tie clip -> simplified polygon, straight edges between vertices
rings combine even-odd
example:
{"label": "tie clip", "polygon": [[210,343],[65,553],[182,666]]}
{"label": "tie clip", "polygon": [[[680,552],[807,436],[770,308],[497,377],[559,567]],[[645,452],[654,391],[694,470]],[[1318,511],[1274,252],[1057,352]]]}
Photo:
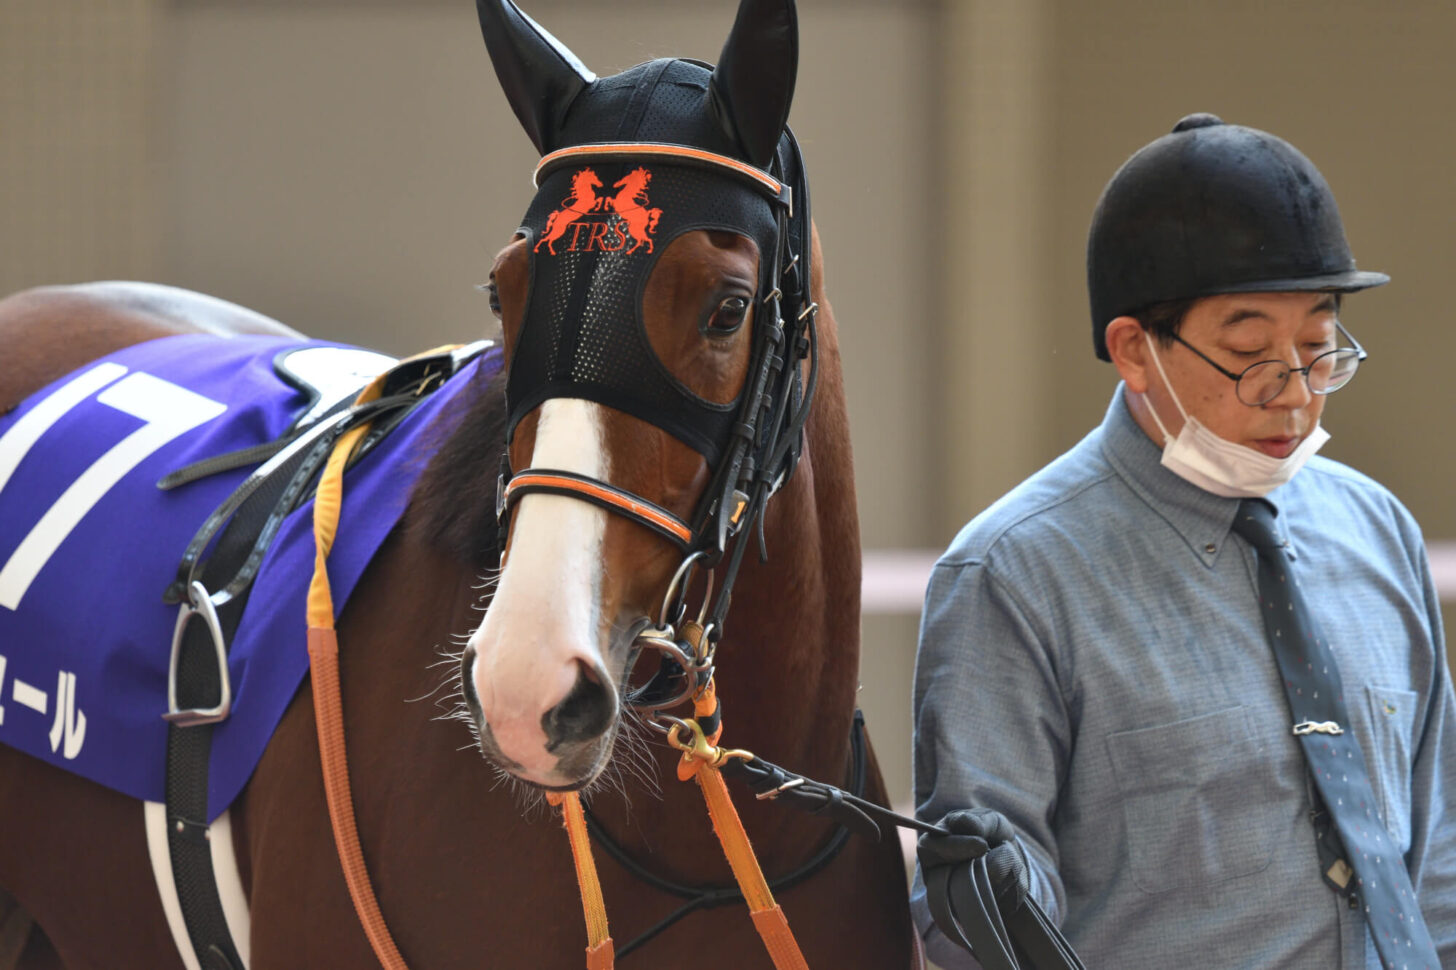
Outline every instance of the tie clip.
{"label": "tie clip", "polygon": [[1319,733],[1333,735],[1340,735],[1344,733],[1344,729],[1335,721],[1315,722],[1306,720],[1293,725],[1293,734],[1297,736],[1307,735],[1313,733]]}

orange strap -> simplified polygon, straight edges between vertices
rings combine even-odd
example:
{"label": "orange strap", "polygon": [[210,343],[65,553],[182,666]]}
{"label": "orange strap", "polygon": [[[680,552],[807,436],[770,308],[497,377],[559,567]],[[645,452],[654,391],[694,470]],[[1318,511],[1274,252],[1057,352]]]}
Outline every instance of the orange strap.
{"label": "orange strap", "polygon": [[362,855],[353,809],[343,733],[343,717],[339,679],[336,635],[333,629],[309,628],[308,647],[325,788],[336,846],[348,888],[361,924],[379,962],[387,970],[408,970],[383,918]]}
{"label": "orange strap", "polygon": [[613,970],[614,964],[613,942],[609,933],[604,901],[593,857],[580,799],[576,792],[557,793],[549,792],[546,796],[550,804],[561,807],[563,814],[563,825],[567,831],[574,860],[584,913],[588,938],[587,957],[587,970]]}
{"label": "orange strap", "polygon": [[807,965],[780,906],[775,902],[732,801],[720,771],[714,767],[704,765],[697,773],[698,783],[703,793],[714,828],[750,910],[751,917],[777,970],[807,970]]}
{"label": "orange strap", "polygon": [[[351,898],[363,928],[377,959],[385,970],[407,970],[407,966],[386,925],[370,882],[357,832],[347,761],[333,604],[327,573],[327,557],[335,538],[342,501],[342,476],[347,460],[368,429],[366,424],[347,431],[334,446],[320,479],[315,498],[314,521],[316,560],[307,600],[308,646],[316,721],[325,790],[336,847]],[[378,397],[383,385],[383,375],[359,394],[359,404]]]}
{"label": "orange strap", "polygon": [[503,501],[506,507],[513,505],[513,496],[523,489],[541,488],[578,493],[621,512],[660,532],[675,538],[684,545],[691,544],[693,537],[691,527],[668,511],[635,495],[582,477],[526,469],[512,477],[505,487]]}
{"label": "orange strap", "polygon": [[[711,739],[703,738],[695,720],[692,724],[697,743],[686,749],[678,768],[679,778],[695,777],[703,794],[713,826],[748,906],[755,926],[777,970],[807,970],[807,965],[780,906],[776,902],[758,863],[749,838],[735,809],[719,767],[729,757],[747,755],[742,752],[729,752],[715,746],[722,725]],[[695,699],[695,711],[700,718],[713,712],[717,705],[714,682],[710,683]],[[670,737],[677,738],[677,728]]]}
{"label": "orange strap", "polygon": [[683,159],[724,168],[754,181],[778,197],[784,192],[784,184],[766,172],[740,160],[701,149],[676,144],[644,142],[624,142],[580,145],[556,150],[542,157],[533,173],[533,185],[539,185],[541,174],[562,162],[570,160],[586,160],[603,157],[610,159],[618,156],[663,158],[671,161]]}

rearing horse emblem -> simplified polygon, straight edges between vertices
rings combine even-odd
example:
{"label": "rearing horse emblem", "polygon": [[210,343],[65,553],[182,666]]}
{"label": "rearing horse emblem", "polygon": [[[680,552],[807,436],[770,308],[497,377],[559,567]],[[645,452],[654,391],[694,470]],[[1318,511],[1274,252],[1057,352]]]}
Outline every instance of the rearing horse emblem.
{"label": "rearing horse emblem", "polygon": [[[596,195],[594,189],[601,188],[603,184],[591,168],[583,168],[572,177],[571,192],[562,202],[562,207],[550,213],[542,237],[532,250],[538,252],[543,244],[547,246],[549,253],[556,254],[554,243],[564,235],[569,227],[588,214],[601,208],[605,199]],[[575,249],[575,237],[570,248]]]}
{"label": "rearing horse emblem", "polygon": [[650,171],[640,166],[612,185],[621,191],[609,201],[611,206],[627,225],[628,233],[635,243],[627,253],[634,252],[645,243],[649,253],[653,251],[653,242],[651,236],[655,231],[662,213],[661,208],[647,208],[649,203],[646,189],[652,178]]}
{"label": "rearing horse emblem", "polygon": [[555,242],[566,238],[565,252],[587,252],[596,251],[633,253],[645,244],[649,253],[653,251],[653,237],[662,213],[661,208],[650,208],[647,187],[653,175],[646,168],[638,167],[612,185],[619,190],[615,196],[598,196],[594,190],[604,186],[592,168],[581,169],[572,178],[570,194],[562,201],[562,207],[549,214],[542,236],[532,249],[537,253],[544,244],[552,255],[558,255]]}

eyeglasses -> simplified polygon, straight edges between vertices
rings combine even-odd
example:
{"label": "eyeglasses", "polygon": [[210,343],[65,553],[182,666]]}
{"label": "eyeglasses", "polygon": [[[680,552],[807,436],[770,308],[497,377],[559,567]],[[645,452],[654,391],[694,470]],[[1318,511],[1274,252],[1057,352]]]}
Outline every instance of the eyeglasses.
{"label": "eyeglasses", "polygon": [[1283,360],[1267,360],[1254,363],[1238,374],[1226,369],[1174,332],[1173,338],[1234,382],[1238,399],[1247,406],[1258,407],[1270,403],[1284,391],[1291,374],[1302,373],[1312,395],[1327,395],[1345,386],[1353,377],[1359,365],[1369,355],[1337,320],[1335,327],[1353,346],[1334,349],[1316,357],[1305,367],[1291,367]]}

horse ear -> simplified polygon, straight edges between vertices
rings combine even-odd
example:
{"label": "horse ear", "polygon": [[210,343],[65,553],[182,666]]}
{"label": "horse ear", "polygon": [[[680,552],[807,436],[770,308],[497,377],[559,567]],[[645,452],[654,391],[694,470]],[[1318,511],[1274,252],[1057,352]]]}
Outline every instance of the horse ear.
{"label": "horse ear", "polygon": [[745,151],[747,159],[762,168],[768,168],[788,118],[796,80],[798,53],[798,27],[794,0],[742,0],[733,28],[723,48],[710,83],[710,92],[726,131]]}
{"label": "horse ear", "polygon": [[521,11],[512,0],[477,0],[477,10],[486,46],[500,83],[517,117],[538,151],[543,155],[554,149],[566,112],[579,93],[597,78],[570,50]]}

